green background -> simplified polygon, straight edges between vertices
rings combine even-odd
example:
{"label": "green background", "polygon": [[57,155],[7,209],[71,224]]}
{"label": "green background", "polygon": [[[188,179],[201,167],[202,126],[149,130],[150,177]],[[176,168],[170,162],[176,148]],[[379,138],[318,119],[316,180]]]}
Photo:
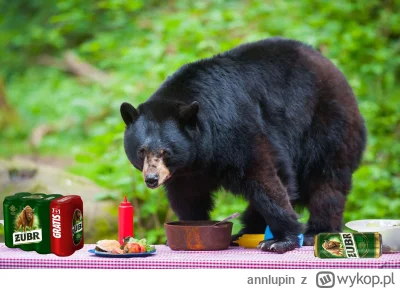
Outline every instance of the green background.
{"label": "green background", "polygon": [[[176,219],[168,206],[163,190],[150,190],[145,187],[141,174],[130,165],[123,150],[122,141],[124,125],[119,114],[119,105],[126,100],[136,106],[147,99],[163,80],[183,64],[227,50],[242,43],[273,36],[282,36],[303,41],[316,47],[344,72],[355,92],[368,129],[368,146],[362,165],[354,176],[354,185],[346,206],[345,221],[370,218],[398,218],[400,210],[400,83],[400,1],[365,0],[361,1],[205,1],[61,0],[0,0],[0,90],[9,105],[0,107],[0,158],[7,159],[20,154],[56,157],[73,157],[74,162],[65,169],[70,172],[91,179],[103,188],[95,200],[99,202],[106,200],[114,202],[116,208],[125,193],[135,207],[135,229],[139,238],[144,237],[151,243],[165,241],[164,221]],[[84,62],[89,63],[106,74],[94,79],[73,73],[64,67],[63,58],[67,52],[72,52]],[[220,219],[244,208],[246,202],[221,191],[217,196],[217,205],[212,214],[214,219]],[[38,145],[33,146],[28,140],[33,130],[42,124],[53,127],[53,132],[45,135]],[[84,242],[93,242],[101,238],[115,238],[117,228],[107,226],[106,222],[99,222],[100,231]],[[303,221],[307,216],[307,211],[300,211]],[[234,232],[241,228],[235,220]],[[116,209],[110,213],[116,219]]]}

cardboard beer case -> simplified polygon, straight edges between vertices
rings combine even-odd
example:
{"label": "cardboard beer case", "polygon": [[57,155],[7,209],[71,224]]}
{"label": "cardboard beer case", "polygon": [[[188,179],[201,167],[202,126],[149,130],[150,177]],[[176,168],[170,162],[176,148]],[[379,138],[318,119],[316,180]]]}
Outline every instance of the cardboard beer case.
{"label": "cardboard beer case", "polygon": [[46,254],[53,253],[59,256],[67,256],[71,255],[77,250],[81,249],[84,243],[83,232],[83,204],[80,196],[74,195],[63,196],[59,194],[34,194],[26,192],[22,192],[5,198],[3,203],[4,223],[5,243],[8,248],[19,248],[25,251],[35,251],[41,254]]}

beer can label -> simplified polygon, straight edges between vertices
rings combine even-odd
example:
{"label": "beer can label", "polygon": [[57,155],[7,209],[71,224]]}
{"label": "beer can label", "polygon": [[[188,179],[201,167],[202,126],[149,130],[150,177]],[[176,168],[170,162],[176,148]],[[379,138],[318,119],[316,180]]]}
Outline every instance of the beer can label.
{"label": "beer can label", "polygon": [[77,209],[74,211],[72,223],[73,224],[72,231],[72,236],[74,245],[77,246],[80,242],[82,238],[83,232],[83,219],[82,212],[78,209]]}
{"label": "beer can label", "polygon": [[381,256],[382,252],[382,236],[378,233],[322,233],[314,237],[314,256],[321,258],[377,258]]}

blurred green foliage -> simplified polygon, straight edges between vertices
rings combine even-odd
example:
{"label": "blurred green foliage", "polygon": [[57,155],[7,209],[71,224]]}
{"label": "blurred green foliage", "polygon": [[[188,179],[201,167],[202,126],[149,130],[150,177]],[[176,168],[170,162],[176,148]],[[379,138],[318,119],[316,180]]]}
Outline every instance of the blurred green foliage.
{"label": "blurred green foliage", "polygon": [[[136,207],[136,229],[139,237],[145,237],[151,242],[162,242],[165,238],[163,222],[172,218],[163,190],[150,190],[145,187],[141,174],[130,166],[123,150],[122,141],[124,125],[119,116],[119,106],[122,101],[128,101],[136,105],[146,100],[165,78],[183,64],[227,50],[241,43],[278,35],[303,41],[316,47],[343,71],[355,91],[368,128],[368,147],[362,166],[355,174],[353,189],[346,208],[345,221],[369,218],[399,218],[400,204],[400,23],[400,0],[318,1],[265,1],[261,0],[235,1],[161,1],[129,0],[16,0],[12,1],[0,0],[0,50],[1,54],[0,77],[5,83],[8,103],[16,110],[19,121],[2,123],[0,156],[11,156],[18,153],[36,153],[50,155],[74,155],[78,163],[70,169],[74,173],[88,177],[108,189],[98,199],[114,199],[118,204],[122,194],[127,194]],[[44,55],[61,58],[67,50],[71,50],[87,62],[111,75],[112,81],[105,83],[87,83],[57,68],[38,65],[38,59]],[[245,202],[221,191],[218,195],[213,218],[220,219],[245,208]],[[26,140],[33,128],[44,123],[57,125],[59,132],[45,137],[38,148],[33,150]],[[74,125],[68,128],[64,123],[72,120]],[[235,222],[235,232],[241,227]],[[304,211],[303,220],[308,216]]]}

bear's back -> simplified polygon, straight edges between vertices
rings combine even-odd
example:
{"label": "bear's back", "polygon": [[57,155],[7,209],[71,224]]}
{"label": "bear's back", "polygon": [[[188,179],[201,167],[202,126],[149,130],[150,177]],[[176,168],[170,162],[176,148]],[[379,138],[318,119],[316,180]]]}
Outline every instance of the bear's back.
{"label": "bear's back", "polygon": [[242,44],[232,49],[215,56],[218,57],[224,57],[239,61],[249,62],[253,61],[258,62],[266,61],[270,62],[275,61],[282,61],[282,58],[286,62],[291,59],[297,58],[298,49],[301,47],[306,48],[304,49],[314,50],[312,47],[300,42],[295,40],[278,37],[274,37],[272,38],[265,39],[255,42]]}

